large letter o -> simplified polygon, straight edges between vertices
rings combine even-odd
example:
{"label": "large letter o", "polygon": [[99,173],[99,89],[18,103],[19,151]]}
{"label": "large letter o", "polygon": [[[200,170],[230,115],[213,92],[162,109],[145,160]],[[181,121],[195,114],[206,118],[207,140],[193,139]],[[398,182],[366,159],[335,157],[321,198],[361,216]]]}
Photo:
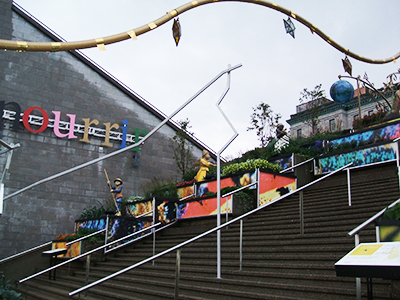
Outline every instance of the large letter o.
{"label": "large letter o", "polygon": [[[45,110],[40,107],[34,106],[32,107],[31,107],[26,110],[25,111],[23,115],[23,123],[26,129],[27,129],[33,133],[39,133],[43,131],[47,128],[49,122],[49,118],[48,115]],[[34,110],[37,109],[41,111],[43,118],[43,122],[41,126],[38,130],[34,130],[30,127],[29,120],[29,116],[32,111]]]}

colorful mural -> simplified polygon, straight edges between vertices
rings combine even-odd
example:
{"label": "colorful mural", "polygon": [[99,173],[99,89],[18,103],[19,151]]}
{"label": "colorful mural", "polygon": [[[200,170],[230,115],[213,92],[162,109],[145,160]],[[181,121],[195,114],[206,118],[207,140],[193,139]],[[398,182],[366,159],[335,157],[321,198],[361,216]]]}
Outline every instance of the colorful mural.
{"label": "colorful mural", "polygon": [[[182,201],[182,202],[177,204],[177,219],[182,219],[200,217],[217,215],[217,197],[209,198]],[[228,196],[229,197],[221,198],[221,213],[226,213],[228,209],[228,213],[232,213],[232,197]]]}
{"label": "colorful mural", "polygon": [[156,200],[157,212],[157,220],[163,224],[166,224],[176,220],[176,201],[174,200]]}
{"label": "colorful mural", "polygon": [[375,146],[361,149],[344,153],[328,156],[323,157],[315,158],[315,175],[326,174],[336,170],[352,162],[353,162],[352,168],[354,167],[383,162],[393,160],[395,160],[397,156],[397,145],[393,143],[388,144]]}
{"label": "colorful mural", "polygon": [[[151,226],[152,224],[152,218],[143,218],[139,220],[135,218],[127,218],[115,216],[110,216],[108,226],[106,243],[110,243],[130,234],[134,233]],[[123,243],[133,240],[142,235],[147,234],[146,232],[136,236],[134,236],[129,239],[127,239],[120,243],[113,244],[110,248],[115,247]]]}
{"label": "colorful mural", "polygon": [[[256,172],[254,169],[254,171],[229,177],[221,178],[221,183],[220,181],[221,187],[220,185],[221,189],[227,187],[231,187],[235,186],[240,187],[248,185],[252,183],[256,182]],[[197,188],[197,192],[196,196],[201,197],[208,192],[212,192],[216,193],[217,191],[217,182],[215,179],[214,181],[202,182],[198,184],[196,184]]]}
{"label": "colorful mural", "polygon": [[85,228],[90,229],[101,230],[106,228],[106,217],[101,217],[103,218],[99,218],[87,220],[77,220],[75,224],[75,232],[77,232],[79,228]]}
{"label": "colorful mural", "polygon": [[393,124],[371,130],[353,134],[349,136],[331,140],[330,139],[329,143],[334,144],[353,143],[352,142],[373,144],[374,143],[384,142],[390,141],[396,138],[400,137],[400,123],[396,123],[398,124]]}
{"label": "colorful mural", "polygon": [[293,166],[293,155],[285,157],[284,157],[276,159],[277,160],[272,160],[270,161],[271,163],[279,165],[284,170],[285,170]]}
{"label": "colorful mural", "polygon": [[286,194],[296,189],[296,178],[291,176],[275,174],[275,173],[260,172],[259,202],[259,206],[265,204]]}
{"label": "colorful mural", "polygon": [[126,203],[125,207],[127,215],[137,217],[146,214],[146,216],[152,216],[153,208],[153,201],[151,198],[150,200],[136,201],[137,202]]}
{"label": "colorful mural", "polygon": [[63,249],[67,248],[67,253],[60,255],[59,255],[56,257],[63,258],[70,258],[78,256],[81,254],[81,242],[77,242],[66,246],[67,241],[61,240],[63,241],[53,241],[52,244],[52,250],[59,249]]}
{"label": "colorful mural", "polygon": [[194,186],[192,183],[191,185],[179,187],[177,188],[178,194],[178,198],[181,199],[190,196],[194,194]]}

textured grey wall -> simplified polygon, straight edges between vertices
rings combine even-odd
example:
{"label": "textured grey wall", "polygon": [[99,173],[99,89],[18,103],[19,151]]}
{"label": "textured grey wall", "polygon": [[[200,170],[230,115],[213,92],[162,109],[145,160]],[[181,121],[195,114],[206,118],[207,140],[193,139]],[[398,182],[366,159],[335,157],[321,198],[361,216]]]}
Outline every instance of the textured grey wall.
{"label": "textured grey wall", "polygon": [[[91,207],[108,199],[109,194],[103,169],[108,171],[111,180],[120,176],[124,181],[124,196],[141,195],[141,187],[155,176],[179,178],[168,142],[175,132],[171,126],[165,126],[143,144],[139,166],[133,167],[133,154],[131,150],[34,188],[5,201],[3,214],[0,218],[0,258],[5,257],[53,239],[58,235],[73,231],[74,221],[85,207]],[[38,106],[46,111],[50,119],[54,119],[53,111],[61,111],[61,121],[70,121],[66,114],[76,114],[76,124],[84,124],[83,118],[97,119],[99,123],[98,128],[104,128],[103,123],[118,123],[121,127],[123,118],[128,120],[128,134],[133,134],[133,128],[150,131],[162,121],[153,112],[142,105],[140,100],[120,88],[113,82],[73,55],[67,52],[47,53],[0,51],[1,80],[0,85],[0,101],[16,102],[21,106],[22,112],[33,106]],[[111,141],[113,147],[102,146],[104,138],[89,136],[91,143],[81,142],[82,134],[77,134],[78,139],[58,138],[51,127],[39,133],[32,133],[21,124],[21,130],[13,130],[11,121],[4,120],[3,141],[21,145],[14,153],[10,169],[5,181],[5,196],[42,179],[117,150],[121,142]],[[40,30],[32,25],[16,12],[11,12],[11,1],[0,0],[0,38],[33,41],[53,41]],[[0,155],[0,169],[2,172],[5,161],[5,155]],[[200,157],[202,148],[194,146],[195,155]],[[5,110],[15,110],[10,106],[6,106]],[[37,109],[31,113],[41,115]],[[32,125],[33,130],[39,128]]]}

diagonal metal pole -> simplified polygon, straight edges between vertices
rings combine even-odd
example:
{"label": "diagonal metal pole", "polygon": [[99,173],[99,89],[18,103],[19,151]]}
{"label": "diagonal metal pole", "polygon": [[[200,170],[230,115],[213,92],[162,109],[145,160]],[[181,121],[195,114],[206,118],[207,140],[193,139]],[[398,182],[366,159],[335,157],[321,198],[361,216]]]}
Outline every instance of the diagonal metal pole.
{"label": "diagonal metal pole", "polygon": [[[225,150],[238,135],[238,133],[234,127],[221,108],[220,105],[230,88],[230,72],[228,72],[228,77],[226,89],[220,98],[216,105],[222,115],[234,132],[234,134],[224,146],[218,151],[217,156],[217,227],[221,226],[221,191],[220,193],[221,186],[220,179],[221,181],[220,166],[220,157],[221,153]],[[221,230],[217,230],[217,278],[221,278]],[[227,68],[230,69],[230,64]]]}
{"label": "diagonal metal pole", "polygon": [[195,99],[210,86],[226,73],[230,74],[230,72],[242,66],[242,63],[237,65],[229,68],[221,72],[202,88],[193,96],[188,100],[169,116],[165,119],[157,126],[151,131],[139,142],[131,145],[124,148],[90,161],[56,174],[38,181],[7,196],[2,200],[7,200],[32,188],[44,183],[63,176],[101,161],[117,155],[139,146],[142,144],[155,133],[178,113]]}

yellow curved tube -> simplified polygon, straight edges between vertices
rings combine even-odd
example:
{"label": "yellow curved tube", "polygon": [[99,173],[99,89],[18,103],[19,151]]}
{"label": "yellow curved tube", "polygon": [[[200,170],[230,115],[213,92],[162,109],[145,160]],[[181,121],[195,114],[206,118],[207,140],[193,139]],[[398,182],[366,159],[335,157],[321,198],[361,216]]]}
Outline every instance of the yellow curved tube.
{"label": "yellow curved tube", "polygon": [[71,42],[33,42],[6,40],[0,39],[0,49],[8,50],[27,51],[65,51],[89,48],[120,42],[131,38],[136,39],[136,37],[152,30],[166,23],[175,17],[189,10],[199,6],[216,2],[242,2],[255,4],[267,7],[273,9],[293,18],[307,27],[314,33],[319,36],[333,47],[350,57],[360,61],[375,64],[384,64],[394,61],[400,57],[400,52],[386,59],[372,59],[361,56],[343,47],[334,41],[322,31],[305,19],[291,11],[276,4],[267,1],[261,0],[194,0],[168,12],[163,16],[143,26],[117,34],[105,37],[87,40]]}

